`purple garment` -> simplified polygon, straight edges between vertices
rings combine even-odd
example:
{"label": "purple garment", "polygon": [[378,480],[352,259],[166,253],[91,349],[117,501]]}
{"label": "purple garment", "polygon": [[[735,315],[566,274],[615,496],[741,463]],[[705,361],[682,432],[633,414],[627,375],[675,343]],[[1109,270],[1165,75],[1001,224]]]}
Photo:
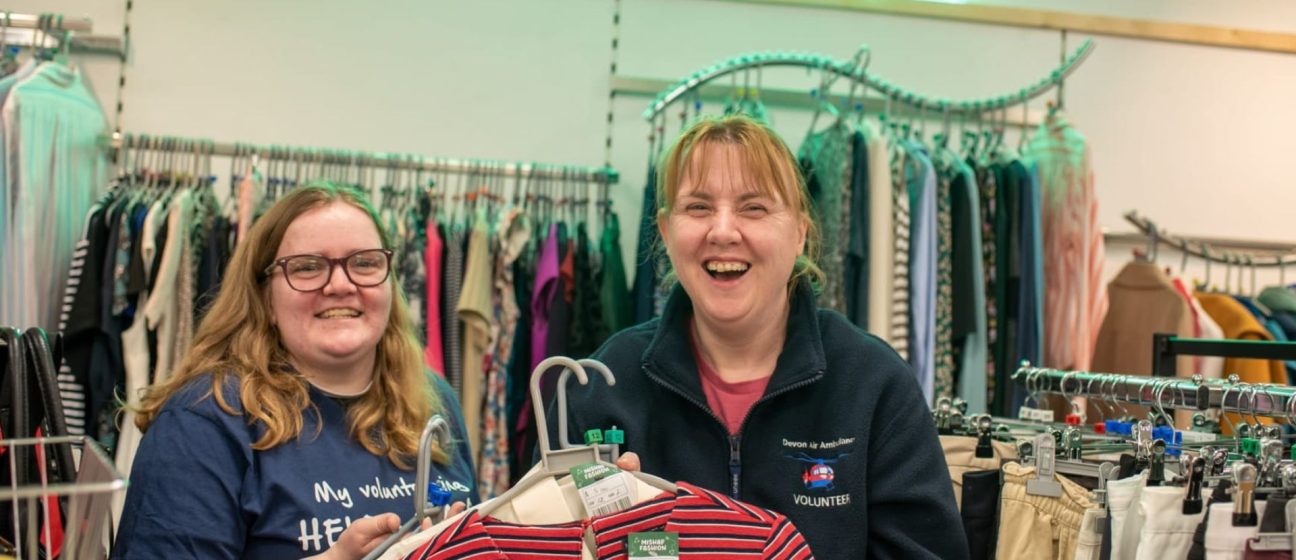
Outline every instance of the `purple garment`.
{"label": "purple garment", "polygon": [[[531,317],[531,329],[530,336],[531,344],[530,369],[531,373],[547,356],[547,341],[549,326],[549,315],[557,290],[560,271],[557,225],[551,224],[543,242],[539,244],[541,248],[536,259],[533,295],[530,303]],[[524,400],[514,433],[519,435],[516,444],[525,464],[529,465],[536,439],[536,427],[532,424],[533,412],[531,399]],[[556,376],[550,376],[549,386],[556,385]]]}
{"label": "purple garment", "polygon": [[557,283],[560,272],[557,225],[551,224],[537,260],[535,284],[531,303],[532,317],[531,339],[532,343],[531,370],[546,358],[549,313],[555,296]]}

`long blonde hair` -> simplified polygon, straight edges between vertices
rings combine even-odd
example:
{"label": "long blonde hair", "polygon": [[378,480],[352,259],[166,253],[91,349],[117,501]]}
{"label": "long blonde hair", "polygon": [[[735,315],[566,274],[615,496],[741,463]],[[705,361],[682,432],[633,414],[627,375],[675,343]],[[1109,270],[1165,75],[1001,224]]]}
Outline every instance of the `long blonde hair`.
{"label": "long blonde hair", "polygon": [[[354,188],[328,183],[313,183],[289,192],[260,217],[234,251],[218,294],[195,333],[192,347],[168,381],[145,388],[136,418],[137,427],[146,432],[168,400],[193,379],[210,373],[211,389],[203,398],[214,397],[221,410],[236,416],[241,413],[225,400],[222,389],[231,376],[239,381],[239,399],[248,422],[265,425],[265,432],[251,447],[263,451],[296,440],[302,433],[306,411],[311,408],[319,419],[319,410],[311,403],[306,380],[293,371],[276,327],[271,322],[270,289],[263,272],[273,261],[289,225],[304,212],[340,201],[365,211],[373,221],[386,249],[393,245],[367,196]],[[428,379],[407,301],[394,274],[387,280],[392,283],[393,296],[388,323],[378,345],[372,387],[347,408],[350,433],[369,453],[386,456],[401,469],[412,469],[411,459],[417,452],[420,435],[428,418],[444,407]],[[449,460],[446,450],[434,449],[434,458],[443,464]]]}
{"label": "long blonde hair", "polygon": [[[789,291],[793,290],[802,282],[808,282],[815,287],[824,283],[824,274],[816,263],[821,249],[821,234],[812,210],[812,201],[795,158],[785,142],[771,129],[745,115],[734,114],[721,117],[702,117],[685,131],[663,155],[659,164],[655,194],[659,220],[665,218],[673,207],[682,182],[686,176],[705,177],[708,162],[702,157],[693,157],[698,150],[710,144],[723,144],[737,147],[759,193],[787,204],[807,227],[805,247],[796,260],[789,281]],[[664,282],[674,283],[674,272],[669,270],[664,276]],[[658,253],[665,253],[662,245]]]}

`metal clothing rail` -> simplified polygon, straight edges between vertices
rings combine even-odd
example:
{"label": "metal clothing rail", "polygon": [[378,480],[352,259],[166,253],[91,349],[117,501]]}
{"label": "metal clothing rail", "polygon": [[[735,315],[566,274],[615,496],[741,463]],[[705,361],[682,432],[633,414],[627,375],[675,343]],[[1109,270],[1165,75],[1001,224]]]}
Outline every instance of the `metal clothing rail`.
{"label": "metal clothing rail", "polygon": [[46,48],[65,48],[71,52],[79,54],[110,54],[122,58],[125,52],[123,40],[119,37],[90,35],[92,28],[92,21],[89,17],[70,18],[57,14],[30,14],[6,12],[0,12],[0,41],[9,48],[25,48],[29,47]]}
{"label": "metal clothing rail", "polygon": [[936,111],[940,113],[979,113],[1002,109],[1023,104],[1045,93],[1074,72],[1093,50],[1093,40],[1087,40],[1056,68],[1042,78],[1012,94],[981,99],[959,100],[922,95],[908,90],[862,68],[857,68],[854,64],[815,54],[781,53],[754,53],[740,55],[718,64],[694,73],[660,94],[643,113],[644,118],[651,121],[669,106],[689,92],[723,76],[743,71],[776,66],[797,66],[828,71],[859,82],[891,99],[905,104],[919,111]]}
{"label": "metal clothing rail", "polygon": [[0,12],[0,21],[7,27],[30,29],[42,29],[87,32],[92,31],[92,21],[89,17],[73,18],[67,18],[60,14],[28,14],[22,13]]}
{"label": "metal clothing rail", "polygon": [[1164,409],[1206,410],[1215,409],[1251,416],[1264,416],[1296,420],[1296,387],[1282,385],[1235,383],[1226,380],[1169,378],[1061,370],[1024,365],[1013,374],[1012,379],[1023,382],[1028,392],[1060,394],[1066,397],[1087,396],[1110,401],[1157,407]]}
{"label": "metal clothing rail", "polygon": [[1260,359],[1267,360],[1296,360],[1296,342],[1285,342],[1250,340],[1186,339],[1163,333],[1154,334],[1153,365],[1154,375],[1161,377],[1177,377],[1177,356],[1185,355]]}
{"label": "metal clothing rail", "polygon": [[[1144,240],[1154,245],[1148,248],[1155,254],[1155,245],[1163,245],[1175,248],[1184,253],[1211,262],[1249,267],[1282,267],[1287,265],[1296,264],[1296,242],[1279,242],[1198,238],[1173,235],[1159,228],[1153,220],[1141,215],[1136,211],[1128,211],[1123,217],[1140,231],[1135,240]],[[1107,240],[1128,240],[1108,234]],[[1245,251],[1251,254],[1241,253],[1229,249]]]}
{"label": "metal clothing rail", "polygon": [[231,143],[165,136],[125,134],[114,133],[108,146],[113,149],[168,151],[232,157],[249,157],[254,155],[283,160],[295,160],[305,163],[320,163],[389,169],[420,169],[424,171],[577,181],[610,185],[619,182],[619,173],[611,167],[593,167],[484,160],[465,160],[414,155],[317,148]]}

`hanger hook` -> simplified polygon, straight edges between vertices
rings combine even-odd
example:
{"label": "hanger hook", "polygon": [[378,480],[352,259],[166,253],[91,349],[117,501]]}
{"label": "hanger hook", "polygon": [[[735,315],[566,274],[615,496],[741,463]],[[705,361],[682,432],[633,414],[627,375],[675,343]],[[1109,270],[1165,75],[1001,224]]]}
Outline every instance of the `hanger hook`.
{"label": "hanger hook", "polygon": [[1290,425],[1296,424],[1296,394],[1288,395],[1285,405],[1287,424]]}
{"label": "hanger hook", "polygon": [[[567,381],[574,372],[572,369],[564,369],[558,380],[557,391],[557,415],[559,422],[558,436],[560,449],[568,449],[577,447],[570,442],[567,427]],[[608,367],[600,361],[588,358],[576,361],[579,365],[599,372],[610,387],[616,384],[615,376]]]}
{"label": "hanger hook", "polygon": [[1039,408],[1040,402],[1039,377],[1044,373],[1044,368],[1033,368],[1027,378],[1027,387],[1032,408]]}
{"label": "hanger hook", "polygon": [[[1095,374],[1090,374],[1084,386],[1084,393],[1089,396],[1095,396],[1099,393],[1095,393],[1092,386],[1095,381],[1101,380],[1101,377]],[[1107,415],[1107,411],[1102,402],[1103,399],[1099,398],[1093,399],[1093,403],[1100,413],[1101,416],[1105,419]]]}
{"label": "hanger hook", "polygon": [[540,384],[545,373],[552,367],[561,366],[566,368],[575,374],[579,383],[583,385],[588,384],[588,376],[582,366],[573,359],[561,356],[554,356],[545,359],[533,369],[530,379],[530,391],[537,429],[538,446],[546,463],[550,452],[554,451],[550,446],[544,399],[541,394]]}
{"label": "hanger hook", "polygon": [[[1236,375],[1230,375],[1227,383],[1225,384],[1220,404],[1221,415],[1220,416],[1228,426],[1236,440],[1237,436],[1236,426],[1232,421],[1227,411],[1227,398],[1232,391],[1236,388]],[[1235,402],[1235,410],[1238,408],[1236,400]],[[1238,400],[1241,400],[1239,395]]]}
{"label": "hanger hook", "polygon": [[[1260,391],[1260,385],[1252,384],[1250,388],[1250,398],[1249,403],[1250,415],[1253,425],[1259,425],[1261,422],[1258,416],[1258,398]],[[1253,436],[1259,436],[1254,431],[1253,432]]]}
{"label": "hanger hook", "polygon": [[1063,397],[1070,406],[1072,414],[1083,417],[1082,411],[1080,409],[1079,405],[1068,392],[1066,387],[1068,378],[1073,378],[1078,376],[1079,372],[1075,371],[1070,371],[1063,375],[1060,385],[1060,391]]}
{"label": "hanger hook", "polygon": [[1116,383],[1113,388],[1113,395],[1116,395],[1116,389],[1120,389],[1119,402],[1123,417],[1132,417],[1129,407],[1130,401],[1130,392],[1131,376],[1125,375],[1119,375]]}
{"label": "hanger hook", "polygon": [[1273,416],[1273,413],[1279,410],[1276,398],[1271,391],[1272,386],[1267,384],[1262,386],[1263,390],[1263,394],[1266,398],[1266,402],[1268,403],[1268,412],[1267,416]]}
{"label": "hanger hook", "polygon": [[1177,380],[1160,380],[1160,387],[1155,391],[1156,405],[1159,415],[1166,423],[1166,425],[1173,428],[1175,424],[1173,416],[1168,413],[1165,408],[1163,398],[1166,391]]}
{"label": "hanger hook", "polygon": [[[1115,376],[1111,374],[1102,374],[1099,383],[1099,393],[1100,397],[1099,401],[1103,403],[1104,415],[1105,419],[1109,418],[1114,419],[1120,417],[1120,413],[1116,405],[1114,392],[1115,382]],[[1108,388],[1110,386],[1110,393]]]}
{"label": "hanger hook", "polygon": [[450,426],[444,417],[439,414],[433,414],[426,423],[420,439],[419,453],[417,457],[417,466],[414,496],[415,514],[421,514],[427,510],[429,476],[431,468],[431,444],[435,442],[439,450],[444,452],[449,449],[452,444]]}
{"label": "hanger hook", "polygon": [[1257,287],[1256,268],[1254,265],[1253,257],[1250,253],[1245,256],[1247,266],[1250,272],[1250,295],[1254,298],[1258,293]]}
{"label": "hanger hook", "polygon": [[[1248,395],[1252,395],[1252,384],[1244,382],[1239,384],[1239,395],[1236,409],[1242,422],[1250,424],[1247,420],[1248,413],[1251,409],[1254,402],[1254,397]],[[1254,421],[1254,415],[1250,418]]]}

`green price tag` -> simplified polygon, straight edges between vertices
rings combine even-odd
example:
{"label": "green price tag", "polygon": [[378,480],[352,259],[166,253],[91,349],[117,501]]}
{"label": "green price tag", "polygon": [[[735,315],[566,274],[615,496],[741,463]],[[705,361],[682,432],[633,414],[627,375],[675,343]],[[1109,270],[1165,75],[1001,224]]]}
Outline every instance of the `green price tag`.
{"label": "green price tag", "polygon": [[679,538],[677,533],[671,532],[641,532],[639,533],[631,533],[628,538],[628,557],[643,560],[679,560]]}
{"label": "green price tag", "polygon": [[590,486],[596,482],[621,471],[616,467],[608,465],[596,463],[585,463],[571,468],[570,471],[577,488],[585,488]]}
{"label": "green price tag", "polygon": [[631,490],[627,476],[616,476],[623,472],[614,466],[596,463],[586,463],[571,468],[570,472],[583,502],[587,516],[596,517],[612,514],[627,509],[633,505]]}

